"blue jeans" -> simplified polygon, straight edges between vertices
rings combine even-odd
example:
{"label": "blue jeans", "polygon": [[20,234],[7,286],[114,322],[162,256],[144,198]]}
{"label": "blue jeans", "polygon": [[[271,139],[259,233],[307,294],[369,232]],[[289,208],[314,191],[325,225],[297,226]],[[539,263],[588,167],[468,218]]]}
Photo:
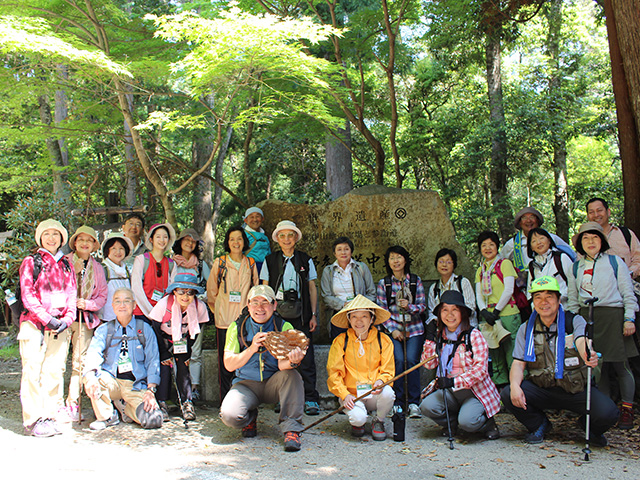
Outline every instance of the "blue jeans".
{"label": "blue jeans", "polygon": [[[404,349],[403,343],[392,338],[394,349],[394,354],[396,375],[413,366],[419,363],[423,348],[424,340],[424,335],[418,335],[405,339],[406,344],[406,351],[407,359],[405,368]],[[396,396],[395,405],[404,405],[405,399],[405,378],[408,385],[408,398],[409,404],[413,404],[420,405],[420,399],[421,390],[420,381],[420,369],[416,369],[405,377],[395,382],[393,386]]]}

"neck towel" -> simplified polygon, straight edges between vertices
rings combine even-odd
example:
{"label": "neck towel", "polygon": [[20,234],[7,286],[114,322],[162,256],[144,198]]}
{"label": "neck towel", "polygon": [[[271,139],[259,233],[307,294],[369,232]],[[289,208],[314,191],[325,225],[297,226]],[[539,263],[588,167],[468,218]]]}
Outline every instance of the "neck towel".
{"label": "neck towel", "polygon": [[[565,345],[565,314],[562,305],[560,305],[556,321],[557,325],[556,346],[556,353],[554,375],[556,379],[561,379],[563,376]],[[525,339],[525,349],[524,362],[532,362],[536,360],[534,341],[534,327],[538,313],[534,309],[527,323]]]}

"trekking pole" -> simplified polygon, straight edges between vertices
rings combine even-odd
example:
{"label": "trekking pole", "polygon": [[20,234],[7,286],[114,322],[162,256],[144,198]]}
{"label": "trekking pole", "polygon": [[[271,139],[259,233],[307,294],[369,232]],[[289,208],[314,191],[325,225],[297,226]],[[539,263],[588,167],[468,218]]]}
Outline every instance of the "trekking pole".
{"label": "trekking pole", "polygon": [[188,423],[185,417],[185,413],[183,403],[181,399],[180,391],[178,387],[177,378],[177,363],[174,355],[172,365],[173,369],[174,385],[175,386],[178,399],[183,419],[183,424],[186,430],[188,427]]}
{"label": "trekking pole", "polygon": [[[78,424],[80,425],[82,422],[82,394],[83,388],[82,375],[80,374],[79,388],[78,407]],[[82,334],[83,326],[82,324],[83,316],[82,312],[78,320],[78,347],[82,350]],[[79,359],[81,366],[81,373],[82,371],[82,366],[83,360],[82,355],[82,351],[80,351]]]}
{"label": "trekking pole", "polygon": [[448,408],[447,393],[447,389],[443,389],[443,397],[445,409],[445,413],[447,422],[448,434],[448,439],[450,451],[454,449],[453,445],[454,439],[452,433],[450,417]]}
{"label": "trekking pole", "polygon": [[[403,337],[402,342],[403,346],[404,368],[405,372],[407,369],[408,362],[407,357],[407,341],[408,339],[406,331],[406,318],[404,314],[402,315],[403,329]],[[405,375],[404,380],[404,390],[405,396],[404,411],[406,416],[408,410],[409,401],[408,390],[408,375]]]}
{"label": "trekking pole", "polygon": [[[591,399],[592,366],[587,366],[587,386],[586,407],[585,430],[585,448],[582,450],[585,455],[584,460],[589,462],[589,454],[591,453],[590,446],[590,421]],[[599,299],[596,297],[592,297],[584,302],[589,306],[589,312],[587,324],[585,331],[585,350],[587,361],[590,359],[591,353],[589,346],[589,340],[593,338],[593,330],[594,326],[593,319],[593,315],[594,303]]]}
{"label": "trekking pole", "polygon": [[[432,355],[414,366],[403,372],[379,386],[380,387],[373,388],[354,399],[354,403],[366,397],[376,390],[380,390],[384,387],[390,384],[415,370],[424,365],[436,357],[438,355]],[[301,433],[323,422],[329,418],[339,413],[345,409],[344,404],[335,410],[309,425],[304,428],[300,433]]]}

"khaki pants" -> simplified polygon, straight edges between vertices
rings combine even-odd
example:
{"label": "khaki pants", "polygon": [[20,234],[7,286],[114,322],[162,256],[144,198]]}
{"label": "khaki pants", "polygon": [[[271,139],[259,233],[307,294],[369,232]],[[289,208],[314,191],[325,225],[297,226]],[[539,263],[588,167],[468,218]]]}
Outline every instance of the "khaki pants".
{"label": "khaki pants", "polygon": [[132,390],[134,381],[114,378],[110,374],[103,372],[98,381],[101,388],[97,399],[91,398],[92,406],[97,420],[105,421],[111,418],[114,408],[111,400],[125,400],[125,413],[138,424],[141,424],[136,414],[137,407],[142,403],[146,389],[137,391]]}
{"label": "khaki pants", "polygon": [[85,356],[93,336],[93,330],[89,329],[84,322],[76,321],[68,328],[71,332],[68,337],[69,340],[72,345],[72,370],[68,388],[67,405],[77,405],[80,397],[80,385]]}
{"label": "khaki pants", "polygon": [[67,329],[56,337],[54,332],[46,331],[42,333],[40,329],[27,320],[21,323],[18,337],[20,353],[22,362],[22,374],[20,394],[23,414],[23,426],[30,426],[41,418],[55,418],[58,408],[62,406],[63,385],[69,333]]}

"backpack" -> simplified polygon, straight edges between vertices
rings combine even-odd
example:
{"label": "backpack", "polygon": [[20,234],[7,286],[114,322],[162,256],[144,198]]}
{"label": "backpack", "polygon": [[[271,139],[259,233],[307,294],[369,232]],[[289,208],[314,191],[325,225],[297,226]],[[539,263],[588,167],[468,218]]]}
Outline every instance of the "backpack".
{"label": "backpack", "polygon": [[475,327],[470,327],[470,329],[462,332],[457,340],[451,340],[445,339],[440,335],[436,342],[436,352],[439,359],[443,344],[453,344],[454,346],[453,350],[450,357],[452,359],[456,352],[459,345],[464,344],[466,349],[470,354],[473,360],[473,351],[471,341],[471,333]]}
{"label": "backpack", "polygon": [[[384,279],[385,288],[387,304],[388,309],[392,304],[392,285],[390,276],[385,276]],[[411,273],[409,274],[410,290],[414,303],[416,301],[417,281],[418,278],[417,275]]]}
{"label": "backpack", "polygon": [[[21,285],[18,280],[16,291],[16,301],[12,306],[12,323],[19,328],[20,322],[20,318],[28,311],[24,305],[22,298]],[[34,254],[30,255],[33,259],[34,264],[33,269],[33,284],[36,284],[43,267],[43,259],[39,251]],[[64,268],[67,272],[72,272],[72,268],[66,256],[62,256],[59,261],[62,261]]]}
{"label": "backpack", "polygon": [[[440,289],[439,285],[440,281],[436,281],[433,285],[434,285],[434,297],[439,300],[440,296]],[[462,285],[462,281],[464,277],[460,275],[461,276],[457,276],[456,283],[458,287],[458,291],[463,294]]]}
{"label": "backpack", "polygon": [[573,262],[577,259],[577,256],[573,249],[572,250],[570,246],[564,245],[560,245],[556,244],[555,248],[561,252],[566,254],[570,257]]}
{"label": "backpack", "polygon": [[[380,349],[380,355],[382,355],[381,333],[377,328],[376,328],[378,342]],[[343,350],[346,353],[349,335],[345,332],[345,338]]]}
{"label": "backpack", "polygon": [[[248,334],[246,327],[246,322],[250,315],[247,307],[245,306],[237,320],[235,322],[237,326],[238,343],[241,347],[241,351],[246,350],[249,346],[246,341],[246,337]],[[285,322],[275,311],[273,315],[275,331],[279,331],[282,332],[283,326]]]}
{"label": "backpack", "polygon": [[[609,261],[612,267],[616,280],[618,279],[618,263],[615,255],[607,255],[609,259]],[[574,278],[578,279],[577,278],[577,275],[578,271],[579,261],[575,261],[573,265],[573,272]]]}
{"label": "backpack", "polygon": [[[567,276],[563,268],[562,264],[561,255],[566,252],[563,250],[552,250],[552,256],[556,269],[558,273],[567,284]],[[535,278],[534,271],[533,262],[534,261],[530,262],[528,267],[531,280]]]}
{"label": "backpack", "polygon": [[631,248],[631,243],[632,239],[631,236],[631,232],[629,228],[624,226],[618,226],[618,227],[621,231],[628,246]]}
{"label": "backpack", "polygon": [[[110,271],[109,269],[106,265],[102,264],[105,274],[105,278],[108,284],[111,280],[119,280],[123,279],[121,277],[113,278],[110,277]],[[127,274],[126,279],[129,280],[131,279],[130,274],[130,272],[128,267],[125,263],[124,268],[125,266],[126,276]]]}
{"label": "backpack", "polygon": [[[143,273],[143,279],[149,267],[150,263],[150,252],[146,252],[142,255],[144,256]],[[168,259],[169,263],[169,274],[171,274],[172,267],[171,267],[174,262],[174,260],[169,257],[164,257]]]}
{"label": "backpack", "polygon": [[[228,270],[226,266],[226,255],[219,257],[219,266],[217,280],[217,285],[219,290],[223,279],[225,282],[225,293],[227,293],[226,283],[226,277]],[[254,286],[253,283],[253,269],[257,267],[254,259],[248,256],[247,258],[249,262],[250,274],[250,288]]]}
{"label": "backpack", "polygon": [[[121,341],[123,336],[115,337],[115,331],[117,320],[113,320],[107,323],[107,333],[104,351],[103,352],[103,357],[107,350],[109,349],[114,338]],[[146,347],[146,339],[144,335],[144,322],[142,319],[136,318],[136,330],[138,341],[143,347]]]}

